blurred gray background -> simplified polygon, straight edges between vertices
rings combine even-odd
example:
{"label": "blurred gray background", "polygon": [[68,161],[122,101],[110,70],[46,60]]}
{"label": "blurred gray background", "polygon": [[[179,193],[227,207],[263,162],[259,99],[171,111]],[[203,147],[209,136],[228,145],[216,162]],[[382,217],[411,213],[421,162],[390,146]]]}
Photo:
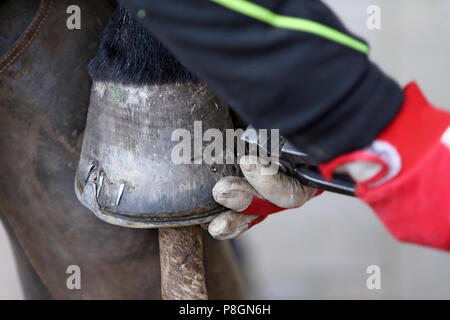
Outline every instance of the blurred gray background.
{"label": "blurred gray background", "polygon": [[[399,243],[392,239],[377,218],[366,206],[355,199],[326,193],[308,203],[300,209],[283,212],[271,217],[240,238],[240,245],[246,256],[245,275],[252,298],[280,299],[450,299],[450,253]],[[368,40],[372,47],[371,58],[385,71],[403,85],[413,79],[417,81],[431,102],[438,106],[450,109],[450,0],[327,0],[326,3],[330,5],[352,31]],[[0,299],[18,299],[22,298],[11,250],[4,229],[0,226]],[[368,265],[378,265],[381,269],[381,290],[368,290],[366,286]],[[366,11],[369,5],[378,5],[381,10],[381,30],[369,30],[366,25],[368,15]]]}

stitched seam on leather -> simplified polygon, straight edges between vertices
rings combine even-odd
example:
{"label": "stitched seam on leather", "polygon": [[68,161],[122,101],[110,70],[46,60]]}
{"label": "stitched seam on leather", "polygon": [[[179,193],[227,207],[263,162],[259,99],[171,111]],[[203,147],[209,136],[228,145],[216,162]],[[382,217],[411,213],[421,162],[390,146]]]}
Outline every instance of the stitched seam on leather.
{"label": "stitched seam on leather", "polygon": [[[39,8],[35,16],[32,20],[30,24],[19,39],[17,41],[13,48],[9,50],[0,62],[0,64],[7,60],[8,60],[9,56],[13,54],[16,50],[17,48],[21,46],[23,41],[25,41],[27,37],[29,37],[31,31],[35,26],[38,21],[40,22],[38,27],[35,31],[36,35],[42,23],[45,20],[46,16],[42,16],[44,12],[49,9],[53,1],[53,0],[50,1],[50,6],[48,6],[47,0],[43,0],[41,3]],[[26,47],[29,43],[31,41],[29,41],[22,47]],[[35,35],[33,35],[31,39],[34,39]]]}
{"label": "stitched seam on leather", "polygon": [[[0,62],[0,74],[6,69],[22,54],[24,50],[28,48],[31,43],[36,37],[39,33],[40,29],[47,18],[51,8],[52,8],[54,0],[43,0],[39,9],[36,15],[30,24],[16,44],[5,56]],[[31,38],[24,44],[21,43],[26,40],[27,36]],[[30,34],[33,30],[34,28],[34,33]],[[2,64],[6,64],[2,67],[1,66]],[[15,53],[11,58],[10,56]]]}

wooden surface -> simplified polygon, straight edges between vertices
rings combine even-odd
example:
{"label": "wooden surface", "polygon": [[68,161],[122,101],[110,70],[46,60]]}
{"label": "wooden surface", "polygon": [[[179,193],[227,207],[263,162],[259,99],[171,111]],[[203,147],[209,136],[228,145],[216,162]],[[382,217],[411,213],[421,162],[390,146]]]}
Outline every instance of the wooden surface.
{"label": "wooden surface", "polygon": [[163,299],[168,300],[208,300],[205,276],[205,271],[203,259],[203,246],[202,231],[200,226],[189,226],[191,227],[171,228],[163,228],[159,229],[160,260],[161,266],[161,294]]}

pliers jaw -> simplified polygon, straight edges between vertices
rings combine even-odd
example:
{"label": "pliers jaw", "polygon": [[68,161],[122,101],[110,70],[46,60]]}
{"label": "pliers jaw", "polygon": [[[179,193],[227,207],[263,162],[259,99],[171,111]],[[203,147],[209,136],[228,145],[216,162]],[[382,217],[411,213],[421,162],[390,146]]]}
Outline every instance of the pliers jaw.
{"label": "pliers jaw", "polygon": [[346,195],[355,196],[355,184],[349,175],[338,173],[334,174],[332,180],[328,182],[318,170],[318,163],[307,154],[297,149],[284,137],[278,135],[278,141],[273,141],[274,137],[268,134],[260,135],[260,131],[249,125],[239,139],[250,145],[254,145],[248,148],[258,151],[258,156],[268,158],[276,163],[279,167],[280,171],[297,179],[306,186],[313,187],[322,190]]}

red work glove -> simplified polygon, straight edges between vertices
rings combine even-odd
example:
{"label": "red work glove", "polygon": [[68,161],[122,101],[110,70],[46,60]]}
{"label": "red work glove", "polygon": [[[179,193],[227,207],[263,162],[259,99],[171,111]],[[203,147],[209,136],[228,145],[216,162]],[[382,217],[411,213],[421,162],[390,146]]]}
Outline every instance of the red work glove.
{"label": "red work glove", "polygon": [[377,138],[369,148],[341,156],[320,167],[322,173],[329,179],[336,169],[345,170],[357,181],[357,196],[373,209],[393,236],[400,240],[447,250],[450,249],[450,113],[433,107],[422,94],[416,83],[412,83],[405,88],[405,101],[399,113],[393,121]]}

